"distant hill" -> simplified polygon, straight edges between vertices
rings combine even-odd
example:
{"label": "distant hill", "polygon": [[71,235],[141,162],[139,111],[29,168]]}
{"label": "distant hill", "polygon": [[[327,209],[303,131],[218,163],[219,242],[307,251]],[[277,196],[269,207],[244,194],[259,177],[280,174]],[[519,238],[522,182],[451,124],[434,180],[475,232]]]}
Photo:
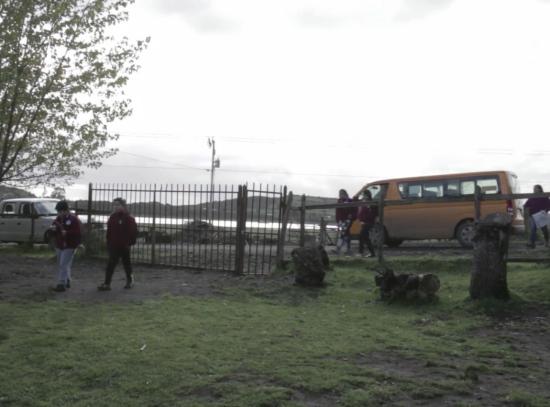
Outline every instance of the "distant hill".
{"label": "distant hill", "polygon": [[22,189],[0,185],[0,200],[6,199],[17,198],[35,197],[35,195],[29,192]]}

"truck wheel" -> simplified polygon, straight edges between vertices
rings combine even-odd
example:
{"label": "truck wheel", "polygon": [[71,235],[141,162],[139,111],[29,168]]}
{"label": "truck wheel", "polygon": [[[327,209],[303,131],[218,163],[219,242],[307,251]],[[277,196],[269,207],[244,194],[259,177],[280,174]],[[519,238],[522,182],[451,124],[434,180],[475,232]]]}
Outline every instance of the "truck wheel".
{"label": "truck wheel", "polygon": [[474,226],[474,222],[471,220],[466,220],[461,222],[458,227],[456,231],[456,237],[461,246],[465,248],[472,248],[473,246]]}

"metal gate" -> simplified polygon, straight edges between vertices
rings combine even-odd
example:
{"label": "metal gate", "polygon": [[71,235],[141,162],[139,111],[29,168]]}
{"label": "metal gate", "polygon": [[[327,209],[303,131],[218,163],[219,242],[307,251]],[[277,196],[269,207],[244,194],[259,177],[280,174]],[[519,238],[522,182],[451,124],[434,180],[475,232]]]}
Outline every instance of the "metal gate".
{"label": "metal gate", "polygon": [[281,227],[281,201],[286,194],[286,187],[266,186],[259,185],[219,186],[212,188],[202,185],[166,185],[90,184],[87,204],[88,230],[88,246],[95,247],[98,255],[105,255],[105,237],[106,223],[111,212],[113,198],[121,197],[126,200],[129,211],[136,219],[139,231],[137,243],[132,250],[132,260],[137,263],[223,271],[259,275],[268,274],[274,267]]}

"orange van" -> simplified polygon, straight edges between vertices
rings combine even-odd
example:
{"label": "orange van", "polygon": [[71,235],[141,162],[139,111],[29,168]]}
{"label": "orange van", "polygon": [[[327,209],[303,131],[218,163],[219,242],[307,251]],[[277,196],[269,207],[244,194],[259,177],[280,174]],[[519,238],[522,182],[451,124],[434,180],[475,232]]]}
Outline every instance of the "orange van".
{"label": "orange van", "polygon": [[[441,239],[451,239],[456,238],[463,247],[472,247],[472,242],[475,211],[473,202],[436,202],[432,203],[420,202],[411,204],[388,206],[384,207],[385,244],[391,247],[399,246],[404,240]],[[385,191],[385,200],[394,201],[409,199],[431,198],[437,201],[437,198],[473,196],[476,186],[479,186],[483,194],[506,194],[517,193],[517,175],[507,171],[483,172],[451,174],[381,180],[367,184],[355,196],[359,196],[364,190],[370,190],[374,200],[379,199],[380,191]],[[515,220],[517,203],[513,200],[481,201],[481,218],[495,212],[509,213]],[[356,220],[351,229],[351,235],[358,235],[361,225]],[[377,241],[377,236],[372,237]]]}

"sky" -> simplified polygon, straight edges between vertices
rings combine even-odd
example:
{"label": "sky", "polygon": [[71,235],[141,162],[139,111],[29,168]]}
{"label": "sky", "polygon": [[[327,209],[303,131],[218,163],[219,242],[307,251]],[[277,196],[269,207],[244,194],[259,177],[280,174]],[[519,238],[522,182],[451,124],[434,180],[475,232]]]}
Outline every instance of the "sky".
{"label": "sky", "polygon": [[340,187],[354,192],[367,182],[385,178],[486,170],[510,170],[518,175],[522,191],[527,193],[536,182],[550,190],[550,176],[546,163],[550,158],[550,0],[203,0],[137,0],[130,10],[130,21],[117,32],[139,40],[151,36],[150,47],[141,55],[141,70],[133,76],[125,92],[133,100],[134,115],[111,126],[121,136],[112,146],[120,150],[98,170],[88,170],[67,189],[69,198],[86,197],[87,183],[209,184],[211,152],[207,138],[214,138],[221,166],[215,173],[215,184],[255,183],[285,185],[296,193],[334,197]]}

